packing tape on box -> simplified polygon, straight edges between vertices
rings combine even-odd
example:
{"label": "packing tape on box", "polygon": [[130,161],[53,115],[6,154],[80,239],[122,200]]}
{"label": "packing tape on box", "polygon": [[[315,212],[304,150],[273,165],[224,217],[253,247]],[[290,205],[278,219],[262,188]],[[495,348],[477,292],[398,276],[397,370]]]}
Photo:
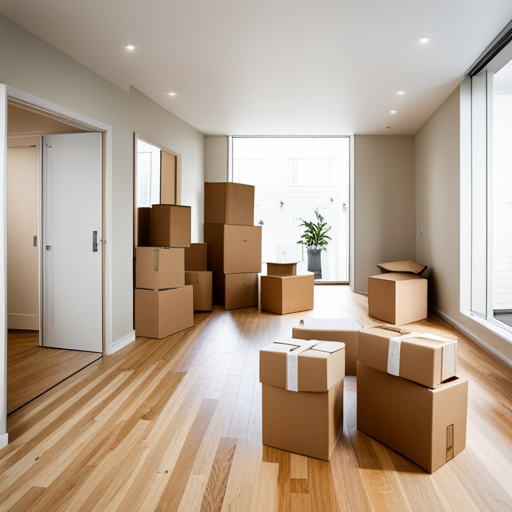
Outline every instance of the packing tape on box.
{"label": "packing tape on box", "polygon": [[448,379],[456,374],[456,366],[457,340],[445,338],[434,334],[426,333],[411,333],[406,335],[389,339],[387,372],[392,375],[399,376],[400,364],[401,341],[412,338],[425,339],[438,342],[443,343],[442,356],[442,372],[441,381]]}
{"label": "packing tape on box", "polygon": [[316,341],[312,342],[305,343],[298,347],[288,352],[287,353],[287,390],[298,392],[298,358],[299,354],[315,346],[317,343]]}

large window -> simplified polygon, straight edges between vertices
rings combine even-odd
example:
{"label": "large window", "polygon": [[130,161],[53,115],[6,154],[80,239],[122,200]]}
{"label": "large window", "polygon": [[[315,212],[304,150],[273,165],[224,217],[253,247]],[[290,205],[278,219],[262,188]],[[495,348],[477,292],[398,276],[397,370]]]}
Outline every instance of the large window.
{"label": "large window", "polygon": [[300,261],[299,270],[308,270],[308,251],[297,243],[304,229],[300,224],[305,220],[314,221],[316,208],[332,228],[329,234],[333,240],[321,254],[321,281],[348,282],[349,196],[350,139],[346,137],[312,138],[285,137],[273,138],[235,137],[232,146],[232,177],[234,182],[251,184],[256,186],[255,207],[255,223],[263,226],[263,241],[262,254],[264,262]]}
{"label": "large window", "polygon": [[[466,276],[471,282],[469,308],[473,316],[481,321],[509,330],[508,339],[512,336],[512,54],[512,24],[502,32],[489,52],[481,57],[469,74],[471,81],[466,89],[471,91],[466,107],[472,112],[467,121],[468,144],[471,148],[470,170],[471,200],[471,224],[467,231],[471,233],[471,252],[470,275]],[[461,252],[462,259],[466,258],[463,246]],[[462,225],[468,221],[463,214]]]}

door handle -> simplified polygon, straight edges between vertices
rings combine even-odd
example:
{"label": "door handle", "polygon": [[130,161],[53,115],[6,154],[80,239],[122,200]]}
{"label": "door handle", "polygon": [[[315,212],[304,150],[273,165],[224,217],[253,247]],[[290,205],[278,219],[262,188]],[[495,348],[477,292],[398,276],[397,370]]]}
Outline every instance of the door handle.
{"label": "door handle", "polygon": [[97,235],[98,233],[97,231],[93,231],[93,252],[98,252],[98,239]]}

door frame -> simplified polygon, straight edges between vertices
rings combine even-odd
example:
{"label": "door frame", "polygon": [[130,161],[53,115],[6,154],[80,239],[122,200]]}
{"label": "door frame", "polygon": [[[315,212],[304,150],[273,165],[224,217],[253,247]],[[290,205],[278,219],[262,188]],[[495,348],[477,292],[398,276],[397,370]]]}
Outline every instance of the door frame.
{"label": "door frame", "polygon": [[2,83],[0,83],[0,238],[3,242],[3,250],[0,250],[0,315],[0,449],[7,444],[8,437],[7,430],[7,307],[6,303],[7,281],[6,277],[7,267],[6,211],[7,201],[6,192],[7,164],[7,101],[11,99],[48,115],[56,117],[71,124],[79,124],[93,131],[103,133],[103,153],[104,163],[102,172],[103,190],[102,213],[104,249],[103,254],[103,332],[102,340],[103,356],[110,355],[112,351],[112,172],[112,127],[104,123],[66,108],[44,99]]}

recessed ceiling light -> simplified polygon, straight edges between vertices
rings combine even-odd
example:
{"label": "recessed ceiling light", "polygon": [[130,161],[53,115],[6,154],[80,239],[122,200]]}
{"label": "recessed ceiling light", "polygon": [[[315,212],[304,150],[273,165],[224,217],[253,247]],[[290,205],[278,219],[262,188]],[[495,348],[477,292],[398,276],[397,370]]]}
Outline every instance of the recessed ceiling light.
{"label": "recessed ceiling light", "polygon": [[399,95],[401,95],[405,94],[405,91],[399,90],[401,91],[397,91],[398,96]]}
{"label": "recessed ceiling light", "polygon": [[390,112],[391,114],[395,114],[398,112],[394,110],[391,110]]}
{"label": "recessed ceiling light", "polygon": [[168,95],[171,96],[175,96],[178,94],[175,92],[169,92]]}
{"label": "recessed ceiling light", "polygon": [[135,48],[135,46],[131,45],[127,45],[124,47],[128,50],[134,50]]}
{"label": "recessed ceiling light", "polygon": [[419,42],[422,43],[426,43],[431,39],[429,38],[424,36],[420,38],[419,37]]}

